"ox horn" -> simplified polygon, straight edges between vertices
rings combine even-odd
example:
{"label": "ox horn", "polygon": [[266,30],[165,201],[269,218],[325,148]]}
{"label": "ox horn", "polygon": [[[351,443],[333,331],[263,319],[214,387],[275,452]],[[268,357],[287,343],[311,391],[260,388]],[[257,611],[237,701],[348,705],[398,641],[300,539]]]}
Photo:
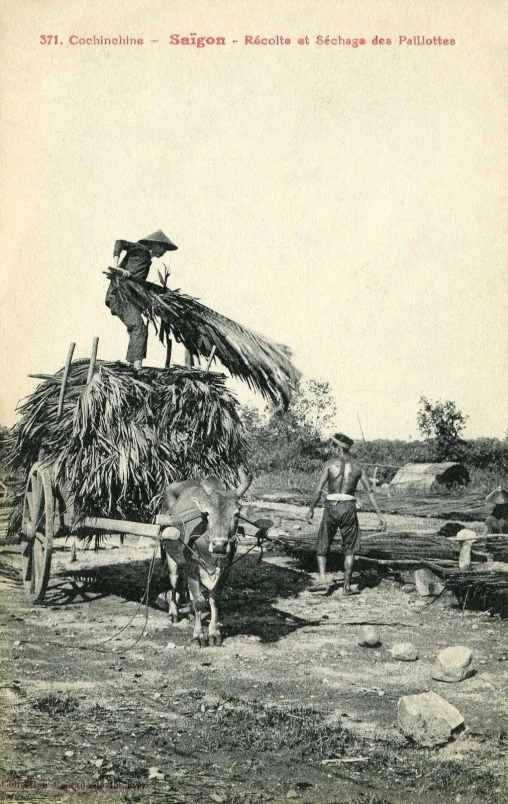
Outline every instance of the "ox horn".
{"label": "ox horn", "polygon": [[253,476],[252,473],[248,473],[244,478],[236,490],[236,494],[239,499],[244,495],[249,488],[253,480]]}

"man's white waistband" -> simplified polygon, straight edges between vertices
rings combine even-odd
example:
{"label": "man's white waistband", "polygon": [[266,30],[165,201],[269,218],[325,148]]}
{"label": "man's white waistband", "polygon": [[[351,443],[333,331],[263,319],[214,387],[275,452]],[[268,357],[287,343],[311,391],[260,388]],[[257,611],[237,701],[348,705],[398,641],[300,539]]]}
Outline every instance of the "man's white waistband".
{"label": "man's white waistband", "polygon": [[342,493],[335,493],[331,494],[328,494],[326,498],[327,501],[356,501],[355,497],[351,495]]}

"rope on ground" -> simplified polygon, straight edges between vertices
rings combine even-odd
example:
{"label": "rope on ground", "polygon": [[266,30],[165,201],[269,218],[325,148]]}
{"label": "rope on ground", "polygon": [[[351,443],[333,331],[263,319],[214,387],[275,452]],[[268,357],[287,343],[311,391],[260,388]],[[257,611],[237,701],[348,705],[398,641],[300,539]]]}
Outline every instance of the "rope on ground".
{"label": "rope on ground", "polygon": [[133,615],[124,626],[111,636],[101,641],[90,647],[90,649],[100,646],[116,638],[127,629],[137,616],[145,601],[146,606],[145,619],[141,633],[134,643],[132,645],[125,649],[125,651],[132,649],[139,641],[145,632],[149,614],[149,607],[148,603],[149,599],[149,591],[154,569],[157,549],[159,545],[159,541],[157,539],[154,543],[154,549],[148,573],[147,582],[144,593]]}

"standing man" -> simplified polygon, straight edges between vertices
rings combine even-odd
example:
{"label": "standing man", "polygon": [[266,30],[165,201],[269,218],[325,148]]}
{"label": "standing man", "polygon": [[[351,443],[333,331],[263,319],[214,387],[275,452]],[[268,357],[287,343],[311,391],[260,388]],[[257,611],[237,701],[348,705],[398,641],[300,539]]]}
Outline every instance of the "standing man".
{"label": "standing man", "polygon": [[126,360],[137,369],[141,368],[143,360],[146,356],[147,342],[147,327],[141,313],[136,306],[124,298],[121,288],[122,277],[141,282],[146,281],[153,257],[161,257],[168,251],[178,249],[160,229],[145,238],[135,243],[123,240],[117,240],[114,247],[113,258],[113,267],[115,275],[111,280],[107,293],[105,303],[110,308],[111,314],[119,317],[126,327],[129,335],[129,342]]}
{"label": "standing man", "polygon": [[487,516],[485,523],[488,534],[496,534],[508,533],[508,490],[500,485],[486,497],[486,502],[493,502],[494,506],[489,516]]}
{"label": "standing man", "polygon": [[331,545],[339,528],[344,550],[344,568],[345,572],[343,593],[347,596],[359,593],[351,588],[351,581],[355,555],[360,547],[360,532],[356,506],[355,491],[360,480],[366,489],[378,515],[381,530],[386,530],[386,523],[382,516],[365,471],[350,455],[350,449],[354,441],[342,433],[335,433],[331,439],[335,447],[331,459],[325,463],[306,520],[312,521],[314,510],[326,485],[328,491],[322,520],[317,536],[316,545],[319,579],[318,583],[326,582],[326,564]]}

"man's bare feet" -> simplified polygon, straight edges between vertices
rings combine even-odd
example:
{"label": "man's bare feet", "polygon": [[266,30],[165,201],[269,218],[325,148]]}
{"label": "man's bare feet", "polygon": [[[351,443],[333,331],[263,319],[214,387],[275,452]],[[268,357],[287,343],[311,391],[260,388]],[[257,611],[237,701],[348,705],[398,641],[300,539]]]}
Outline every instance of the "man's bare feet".
{"label": "man's bare feet", "polygon": [[360,590],[356,589],[349,588],[349,589],[344,588],[343,591],[343,595],[346,596],[358,595],[360,594]]}

